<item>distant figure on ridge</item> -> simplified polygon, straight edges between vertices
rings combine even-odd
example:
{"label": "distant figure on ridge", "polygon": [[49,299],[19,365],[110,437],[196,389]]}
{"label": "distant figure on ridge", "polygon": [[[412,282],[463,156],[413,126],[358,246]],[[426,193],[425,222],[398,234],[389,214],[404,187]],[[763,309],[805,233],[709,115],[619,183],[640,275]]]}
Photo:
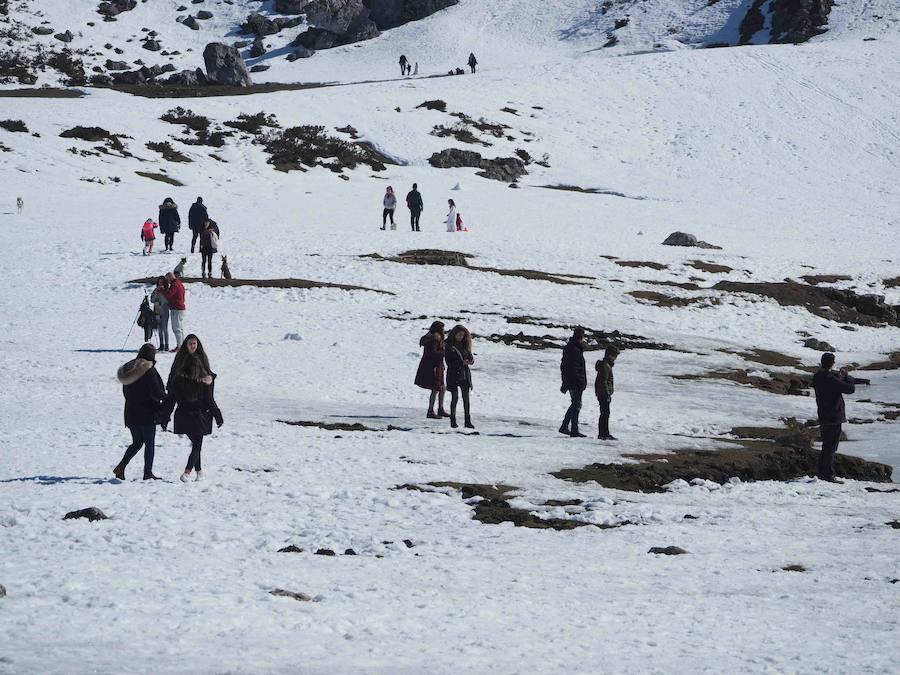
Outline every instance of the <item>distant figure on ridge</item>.
{"label": "distant figure on ridge", "polygon": [[829,352],[822,355],[820,368],[813,377],[813,386],[815,393],[822,445],[817,468],[817,477],[822,480],[835,483],[841,482],[835,477],[834,458],[837,451],[842,431],[841,426],[846,421],[845,406],[842,394],[851,394],[855,392],[855,381],[843,367],[836,374],[832,369],[835,362],[835,355]]}
{"label": "distant figure on ridge", "polygon": [[574,329],[572,336],[564,348],[560,367],[562,383],[560,388],[560,392],[569,394],[571,402],[558,432],[574,437],[586,437],[579,430],[579,415],[582,404],[582,396],[587,384],[585,361],[583,356],[585,331],[580,327]]}
{"label": "distant figure on ridge", "polygon": [[164,243],[166,251],[171,251],[174,243],[174,235],[180,228],[181,221],[176,204],[171,198],[166,198],[163,203],[159,208],[159,215],[158,220],[160,232],[165,235]]}
{"label": "distant figure on ridge", "polygon": [[195,253],[195,246],[202,229],[205,223],[209,218],[207,209],[203,203],[202,197],[198,197],[195,203],[191,205],[188,216],[189,224],[189,228],[192,232],[191,253]]}
{"label": "distant figure on ridge", "polygon": [[613,368],[617,357],[619,353],[619,349],[611,345],[606,348],[604,358],[596,362],[595,369],[597,373],[594,386],[600,409],[599,415],[598,438],[604,440],[618,440],[610,434],[609,426],[611,398],[614,392],[614,379]]}
{"label": "distant figure on ridge", "polygon": [[477,60],[474,54],[470,53],[468,60],[468,64],[471,70],[472,75],[476,72]]}
{"label": "distant figure on ridge", "polygon": [[458,428],[456,413],[459,393],[461,389],[464,411],[464,427],[474,429],[470,414],[470,392],[473,388],[470,366],[474,364],[474,358],[472,350],[472,338],[468,329],[461,325],[456,325],[450,332],[444,348],[447,370],[446,374],[447,388],[451,391],[450,422],[452,428]]}
{"label": "distant figure on ridge", "polygon": [[387,219],[389,218],[391,223],[391,230],[396,230],[396,226],[394,220],[394,214],[396,207],[396,196],[391,186],[387,186],[383,201],[383,224],[380,230],[385,230],[386,228]]}
{"label": "distant figure on ridge", "polygon": [[399,59],[399,63],[401,70],[401,76],[405,76],[407,73],[407,65],[408,61],[406,55],[401,55]]}
{"label": "distant figure on ridge", "polygon": [[118,465],[114,469],[114,476],[120,480],[125,480],[125,469],[132,458],[144,446],[144,461],[143,480],[159,479],[152,472],[155,447],[156,415],[166,394],[161,377],[155,368],[156,352],[152,344],[144,344],[139,350],[136,358],[126,363],[118,369],[117,378],[122,385],[122,389],[125,400],[124,413],[124,421],[132,436],[132,441]]}
{"label": "distant figure on ridge", "polygon": [[[443,407],[445,394],[444,373],[444,324],[440,321],[434,321],[425,335],[420,339],[419,344],[423,349],[423,353],[416,374],[414,382],[419,387],[430,391],[427,418],[432,419],[449,416]],[[438,398],[438,413],[434,413],[434,402]]]}
{"label": "distant figure on ridge", "polygon": [[407,194],[406,201],[407,206],[410,212],[411,220],[411,225],[412,231],[420,231],[420,219],[421,213],[424,207],[422,197],[418,190],[416,182],[414,183],[411,191]]}
{"label": "distant figure on ridge", "polygon": [[21,197],[17,197],[16,203],[17,205],[17,212],[20,216],[23,212],[24,208],[24,201]]}

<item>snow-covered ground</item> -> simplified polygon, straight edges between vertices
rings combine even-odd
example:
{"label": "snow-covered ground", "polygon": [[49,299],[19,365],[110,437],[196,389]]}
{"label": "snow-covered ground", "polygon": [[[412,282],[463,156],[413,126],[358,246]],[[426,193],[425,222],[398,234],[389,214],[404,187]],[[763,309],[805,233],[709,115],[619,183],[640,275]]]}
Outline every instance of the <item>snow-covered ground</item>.
{"label": "snow-covered ground", "polygon": [[[683,486],[650,496],[557,480],[549,472],[641,453],[716,446],[708,439],[739,425],[776,425],[781,417],[813,418],[813,399],[769,394],[728,382],[673,380],[672,376],[754,365],[721,350],[771,349],[816,364],[819,354],[802,346],[801,330],[836,346],[839,362],[871,363],[900,348],[900,328],[853,329],[762,298],[655,286],[647,281],[775,281],[804,274],[848,274],[844,287],[900,298],[883,280],[897,276],[900,199],[900,38],[892,32],[865,43],[857,33],[805,45],[683,51],[612,58],[559,40],[590,3],[570,1],[541,21],[521,1],[530,15],[487,2],[475,28],[519,35],[535,26],[531,59],[517,59],[508,38],[478,76],[388,82],[228,98],[158,100],[93,89],[82,99],[3,99],[2,119],[22,119],[37,136],[0,130],[3,184],[0,211],[0,303],[7,321],[0,338],[0,576],[0,673],[579,672],[898,672],[899,545],[887,522],[900,517],[898,494],[807,481]],[[136,457],[123,484],[110,476],[127,443],[115,370],[140,346],[139,328],[121,349],[143,291],[128,280],[167,272],[189,248],[187,227],[177,236],[175,255],[140,256],[139,226],[167,195],[177,200],[183,218],[199,194],[222,229],[221,248],[237,278],[306,278],[392,292],[188,287],[186,328],[201,337],[219,376],[216,392],[226,423],[204,445],[204,483],[177,483],[188,449],[184,438],[158,434],[156,470],[167,482],[144,484]],[[472,414],[480,435],[462,435],[424,417],[425,395],[412,385],[420,337],[432,318],[462,319],[476,333],[566,334],[562,330],[507,323],[517,315],[641,335],[680,351],[627,350],[619,357],[612,427],[618,443],[563,438],[555,432],[567,403],[558,390],[558,351],[530,351],[476,339]],[[368,167],[346,172],[348,182],[323,169],[287,174],[273,170],[259,146],[235,136],[220,150],[171,142],[195,161],[172,165],[144,146],[182,133],[158,117],[179,104],[221,123],[242,113],[273,112],[283,125],[351,126],[401,163],[374,177]],[[472,169],[437,170],[426,164],[430,153],[461,144],[427,133],[457,119],[416,105],[439,97],[454,111],[507,124],[512,141],[483,135],[485,157],[548,153],[550,168],[532,165],[517,190],[475,176]],[[397,485],[434,481],[501,483],[521,488],[514,504],[562,518],[564,510],[539,506],[546,499],[583,499],[587,507],[570,517],[628,527],[560,532],[479,524],[459,495],[395,490]],[[464,3],[363,45],[318,54],[301,67],[333,70],[282,79],[365,80],[397,46],[383,46],[389,36],[426,35],[479,3]],[[439,247],[474,254],[473,264],[590,276],[587,285],[564,285],[457,268],[403,265],[359,256]],[[848,425],[843,451],[900,466],[897,422]],[[412,235],[401,206],[396,233],[379,231],[384,186],[404,194],[417,181],[424,195],[423,233]],[[900,371],[884,371],[848,399],[850,417],[875,418],[882,407],[855,399],[900,403]],[[118,132],[133,158],[73,154],[97,144],[57,136],[79,123]],[[355,422],[409,431],[330,432],[278,424],[278,419]],[[719,300],[678,308],[652,307],[627,294],[636,289]],[[662,247],[660,241],[677,229],[724,247],[720,252]],[[448,235],[441,222],[451,196],[471,231]],[[97,523],[61,520],[64,512],[97,505],[111,518]],[[548,183],[598,188],[625,196],[547,190]],[[303,592],[318,600],[309,604],[268,594],[274,587]],[[711,274],[686,265],[695,259],[730,266],[734,272]],[[664,263],[665,270],[624,267],[605,257]],[[173,188],[134,173],[164,171],[184,184]],[[586,395],[583,424],[595,433],[597,404]],[[677,557],[647,555],[650,546],[687,548]],[[316,548],[355,549],[356,556],[312,556]],[[304,554],[276,553],[290,543],[306,549]],[[172,355],[159,355],[159,370],[167,375]],[[189,256],[188,275],[198,272],[199,255]]]}

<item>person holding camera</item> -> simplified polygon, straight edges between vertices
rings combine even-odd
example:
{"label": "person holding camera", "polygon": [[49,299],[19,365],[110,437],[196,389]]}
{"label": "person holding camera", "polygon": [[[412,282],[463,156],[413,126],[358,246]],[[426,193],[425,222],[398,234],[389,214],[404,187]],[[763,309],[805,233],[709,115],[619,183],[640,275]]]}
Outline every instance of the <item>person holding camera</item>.
{"label": "person holding camera", "polygon": [[836,374],[832,369],[835,362],[835,354],[828,352],[822,355],[820,368],[813,377],[813,386],[815,393],[822,445],[817,468],[817,477],[822,480],[834,483],[840,483],[835,474],[834,458],[838,448],[842,430],[841,424],[846,422],[845,406],[842,394],[851,394],[855,392],[855,380],[847,372],[846,368],[841,368]]}

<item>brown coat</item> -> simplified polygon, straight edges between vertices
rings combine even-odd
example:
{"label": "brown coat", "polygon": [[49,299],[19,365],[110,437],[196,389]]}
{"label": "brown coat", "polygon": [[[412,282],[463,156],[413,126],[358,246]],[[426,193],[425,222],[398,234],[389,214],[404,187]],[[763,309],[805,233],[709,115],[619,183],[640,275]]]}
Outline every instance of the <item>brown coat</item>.
{"label": "brown coat", "polygon": [[418,367],[414,382],[419,387],[432,391],[440,391],[444,389],[444,343],[439,334],[428,333],[420,339],[419,345],[423,347],[423,354]]}

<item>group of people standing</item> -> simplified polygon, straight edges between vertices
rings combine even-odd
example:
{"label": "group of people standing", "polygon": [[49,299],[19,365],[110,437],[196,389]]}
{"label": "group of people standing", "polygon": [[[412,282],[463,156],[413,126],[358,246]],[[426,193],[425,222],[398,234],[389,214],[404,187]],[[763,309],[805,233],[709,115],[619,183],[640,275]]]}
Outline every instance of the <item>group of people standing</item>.
{"label": "group of people standing", "polygon": [[[188,215],[188,226],[192,233],[191,253],[195,252],[198,241],[201,255],[201,278],[213,278],[212,268],[213,256],[218,252],[220,231],[217,223],[210,218],[202,197],[198,197],[195,203],[191,205]],[[140,237],[143,244],[143,256],[152,253],[157,228],[164,236],[164,252],[174,251],[174,239],[181,226],[181,220],[177,205],[172,198],[166,198],[159,208],[158,223],[149,218],[142,224]]]}
{"label": "group of people standing", "polygon": [[[406,204],[410,214],[411,231],[420,232],[420,220],[424,205],[422,196],[418,189],[418,185],[414,183],[411,190],[406,197]],[[391,230],[397,230],[394,218],[397,202],[397,198],[392,186],[388,186],[383,197],[382,230],[386,230],[389,219]],[[457,210],[454,199],[448,199],[448,212],[445,221],[448,232],[463,231],[462,219]]]}
{"label": "group of people standing", "polygon": [[[456,325],[446,336],[444,323],[436,320],[419,342],[423,352],[414,381],[416,385],[430,392],[427,415],[429,419],[449,418],[451,428],[458,428],[456,412],[460,395],[463,402],[465,428],[474,429],[470,409],[470,393],[473,389],[472,375],[470,367],[474,364],[471,335],[468,329],[461,325]],[[450,413],[444,409],[445,392],[449,389],[451,393]],[[433,409],[437,400],[438,406],[437,412]]]}
{"label": "group of people standing", "polygon": [[175,339],[175,345],[171,351],[178,351],[184,341],[184,333],[183,322],[186,309],[185,298],[185,289],[180,277],[171,272],[157,278],[156,286],[149,296],[145,296],[140,307],[137,323],[144,329],[144,342],[148,342],[152,339],[153,329],[158,332],[159,351],[169,351],[169,326],[170,322]]}
{"label": "group of people standing", "polygon": [[[579,422],[583,393],[587,388],[587,374],[584,355],[585,330],[577,327],[563,349],[560,367],[562,381],[560,391],[570,396],[570,403],[558,432],[573,437],[586,437],[580,430]],[[594,387],[599,406],[598,438],[604,440],[617,440],[610,434],[609,425],[611,400],[614,392],[614,378],[613,369],[620,350],[611,345],[606,348],[603,359],[597,361],[595,365],[596,374]]]}
{"label": "group of people standing", "polygon": [[[404,53],[400,55],[399,64],[402,77],[413,75],[418,75],[419,70],[417,61],[415,64],[414,70],[409,60]],[[476,71],[476,67],[478,63],[474,53],[470,53],[467,62],[473,75]]]}
{"label": "group of people standing", "polygon": [[153,472],[155,449],[156,425],[165,430],[174,412],[174,433],[187,436],[191,444],[191,450],[180,481],[189,482],[193,471],[195,480],[202,480],[201,451],[204,436],[211,434],[213,419],[220,428],[224,420],[214,396],[216,374],[211,369],[207,355],[198,337],[192,333],[186,337],[175,357],[165,387],[156,367],[156,350],[152,344],[146,342],[140,349],[136,358],[127,362],[118,369],[117,378],[121,384],[125,400],[124,421],[132,436],[132,441],[112,473],[120,480],[124,480],[127,465],[143,447],[144,451],[143,480],[160,479]]}

